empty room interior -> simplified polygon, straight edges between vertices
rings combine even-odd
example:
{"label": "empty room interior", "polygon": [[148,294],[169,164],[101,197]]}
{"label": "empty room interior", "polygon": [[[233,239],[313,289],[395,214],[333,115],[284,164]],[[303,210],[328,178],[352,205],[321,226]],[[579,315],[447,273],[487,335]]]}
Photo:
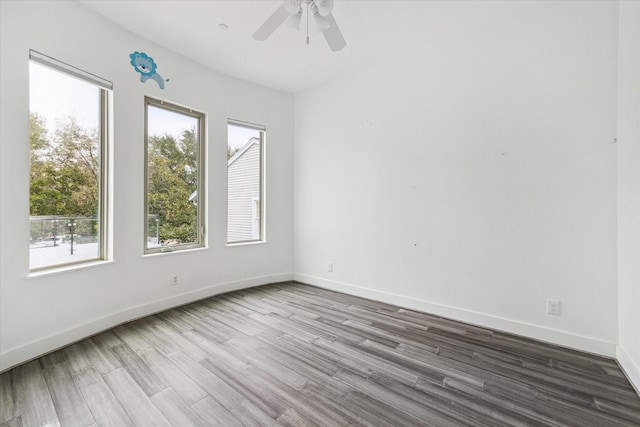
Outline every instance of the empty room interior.
{"label": "empty room interior", "polygon": [[0,426],[391,426],[640,426],[640,1],[409,1],[405,0],[49,1],[0,0]]}

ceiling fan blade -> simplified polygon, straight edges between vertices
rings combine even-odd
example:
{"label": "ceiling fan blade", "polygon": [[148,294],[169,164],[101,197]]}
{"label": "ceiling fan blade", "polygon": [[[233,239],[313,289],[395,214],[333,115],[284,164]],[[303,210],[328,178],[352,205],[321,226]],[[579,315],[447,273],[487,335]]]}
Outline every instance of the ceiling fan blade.
{"label": "ceiling fan blade", "polygon": [[264,41],[268,39],[275,31],[279,26],[283,24],[290,15],[287,11],[284,2],[258,29],[253,36],[254,39],[260,41]]}
{"label": "ceiling fan blade", "polygon": [[346,42],[332,14],[330,14],[325,17],[326,20],[330,22],[330,27],[322,32],[331,50],[335,52],[341,50],[346,46]]}

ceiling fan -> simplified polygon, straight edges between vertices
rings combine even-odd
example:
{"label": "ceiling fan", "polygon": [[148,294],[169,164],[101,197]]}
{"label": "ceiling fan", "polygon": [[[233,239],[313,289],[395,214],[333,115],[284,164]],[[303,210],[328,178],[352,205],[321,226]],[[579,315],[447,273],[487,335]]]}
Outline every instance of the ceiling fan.
{"label": "ceiling fan", "polygon": [[299,30],[303,15],[303,10],[306,10],[306,21],[307,43],[309,45],[309,23],[311,18],[313,25],[318,32],[322,32],[331,50],[335,52],[343,49],[346,45],[344,38],[331,12],[334,4],[334,0],[284,0],[280,6],[258,29],[254,34],[253,38],[260,41],[265,41],[286,21],[288,26]]}

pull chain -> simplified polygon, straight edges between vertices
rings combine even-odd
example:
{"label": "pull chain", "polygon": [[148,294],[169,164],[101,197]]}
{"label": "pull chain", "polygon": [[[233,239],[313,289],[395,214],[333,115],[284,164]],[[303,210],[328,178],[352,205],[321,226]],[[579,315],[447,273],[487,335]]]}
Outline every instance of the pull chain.
{"label": "pull chain", "polygon": [[306,23],[306,44],[309,45],[309,7],[309,3],[307,3]]}

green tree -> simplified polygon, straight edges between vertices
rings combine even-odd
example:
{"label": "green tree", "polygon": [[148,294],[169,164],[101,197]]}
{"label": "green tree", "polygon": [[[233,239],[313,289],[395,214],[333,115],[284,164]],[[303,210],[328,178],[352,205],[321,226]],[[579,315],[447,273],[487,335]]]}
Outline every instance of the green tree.
{"label": "green tree", "polygon": [[179,140],[168,134],[161,136],[153,136],[149,137],[148,158],[148,213],[158,215],[160,223],[160,238],[161,242],[174,241],[181,244],[195,241],[197,237],[197,207],[188,199],[197,188],[197,142],[194,130],[184,130]]}
{"label": "green tree", "polygon": [[36,113],[30,113],[30,161],[31,165],[30,170],[30,215],[43,215],[46,209],[45,205],[49,195],[46,194],[48,189],[48,177],[51,173],[47,159],[51,148],[51,144],[47,137],[46,120]]}
{"label": "green tree", "polygon": [[239,150],[239,148],[233,147],[229,147],[228,145],[227,150],[227,160],[230,160]]}
{"label": "green tree", "polygon": [[82,128],[74,118],[70,117],[56,128],[52,139],[48,137],[45,119],[32,112],[30,132],[31,163],[30,174],[30,215],[96,216],[98,207],[99,157],[99,142],[97,130]]}
{"label": "green tree", "polygon": [[[98,194],[99,172],[99,139],[97,130],[84,128],[78,124],[75,118],[70,117],[60,123],[52,133],[48,131],[46,120],[36,113],[30,113],[30,216],[57,216],[68,217],[83,216],[96,217],[99,205]],[[77,225],[76,234],[95,235],[96,222],[85,221]],[[40,236],[42,232],[36,225],[33,237]]]}

